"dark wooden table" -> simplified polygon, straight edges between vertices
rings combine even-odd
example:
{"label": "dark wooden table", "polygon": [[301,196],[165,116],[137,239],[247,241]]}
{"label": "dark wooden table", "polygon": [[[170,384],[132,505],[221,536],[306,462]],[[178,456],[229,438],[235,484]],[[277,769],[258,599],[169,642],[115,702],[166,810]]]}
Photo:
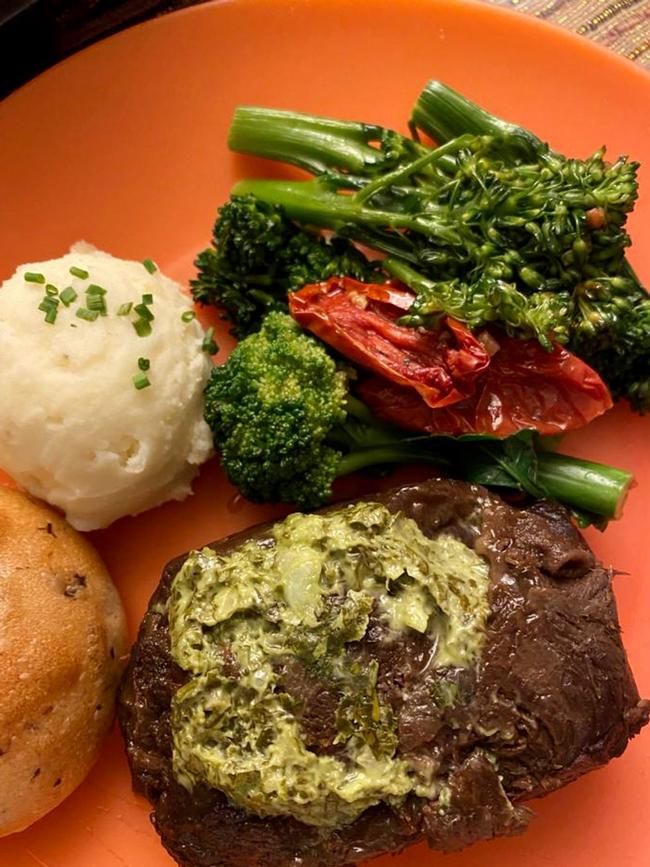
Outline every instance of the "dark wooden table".
{"label": "dark wooden table", "polygon": [[[49,0],[0,0],[0,97],[57,61],[100,38],[148,18],[191,5],[202,0]],[[596,41],[650,69],[650,0],[485,0],[495,4],[520,10],[559,24]]]}

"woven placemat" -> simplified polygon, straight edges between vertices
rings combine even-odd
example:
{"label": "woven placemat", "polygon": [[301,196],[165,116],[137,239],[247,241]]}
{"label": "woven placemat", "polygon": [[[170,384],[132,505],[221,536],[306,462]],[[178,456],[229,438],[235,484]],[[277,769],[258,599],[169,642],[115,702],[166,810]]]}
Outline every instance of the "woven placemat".
{"label": "woven placemat", "polygon": [[612,50],[650,69],[650,0],[585,0],[487,0],[494,4],[532,14],[540,18],[562,26],[581,35],[592,39]]}

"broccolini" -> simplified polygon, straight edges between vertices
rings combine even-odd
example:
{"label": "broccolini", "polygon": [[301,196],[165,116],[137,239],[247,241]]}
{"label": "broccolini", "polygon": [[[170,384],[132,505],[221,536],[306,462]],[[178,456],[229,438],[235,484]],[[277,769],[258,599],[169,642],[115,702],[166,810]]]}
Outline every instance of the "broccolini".
{"label": "broccolini", "polygon": [[478,435],[458,438],[412,435],[376,421],[364,404],[351,394],[349,372],[339,366],[320,342],[303,332],[289,315],[273,311],[266,316],[259,331],[241,340],[224,364],[214,368],[205,392],[207,421],[210,426],[227,475],[245,497],[254,501],[287,502],[308,509],[328,502],[335,478],[363,468],[406,462],[428,462],[467,480],[553,498],[579,511],[587,522],[618,516],[631,481],[630,473],[540,450],[530,432],[503,440]]}
{"label": "broccolini", "polygon": [[223,466],[230,479],[249,500],[265,502],[291,502],[306,508],[318,507],[328,500],[335,477],[367,465],[429,458],[415,449],[403,448],[400,441],[379,424],[367,424],[369,411],[349,395],[346,375],[316,339],[306,335],[289,315],[271,311],[265,318],[259,331],[241,340],[224,365],[215,367],[206,388],[206,419],[213,432],[215,444],[221,451]]}
{"label": "broccolini", "polygon": [[627,397],[637,410],[650,409],[650,300],[624,257],[630,242],[624,223],[637,198],[637,164],[623,157],[606,163],[602,149],[586,160],[569,159],[556,153],[529,131],[497,119],[442,83],[430,82],[416,101],[411,126],[437,140],[437,148],[376,126],[245,106],[235,112],[229,139],[231,149],[292,163],[314,174],[312,180],[245,180],[234,186],[234,195],[254,195],[269,205],[282,207],[287,217],[302,225],[320,227],[387,255],[383,268],[409,285],[418,295],[405,321],[416,326],[434,324],[440,314],[447,313],[475,327],[494,322],[518,338],[536,337],[547,348],[552,339],[565,344],[597,369],[617,397]]}
{"label": "broccolini", "polygon": [[198,255],[195,264],[199,272],[191,284],[194,297],[199,302],[222,307],[233,325],[232,332],[239,337],[257,330],[264,315],[272,310],[286,310],[286,293],[300,288],[307,283],[318,282],[335,274],[351,276],[361,280],[380,279],[378,266],[372,264],[347,241],[335,238],[327,242],[320,234],[300,228],[285,216],[282,208],[262,201],[252,196],[235,196],[220,209],[213,233],[213,244]]}

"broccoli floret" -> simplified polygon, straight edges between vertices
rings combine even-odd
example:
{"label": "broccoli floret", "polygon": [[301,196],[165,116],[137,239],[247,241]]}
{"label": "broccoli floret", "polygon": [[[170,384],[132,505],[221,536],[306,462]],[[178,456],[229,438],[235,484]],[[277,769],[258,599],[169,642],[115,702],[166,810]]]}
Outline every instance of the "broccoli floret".
{"label": "broccoli floret", "polygon": [[650,410],[650,330],[644,308],[647,295],[625,259],[631,241],[624,225],[637,199],[637,163],[622,157],[611,163],[605,160],[604,148],[582,161],[558,154],[528,130],[494,117],[441,82],[429,82],[417,100],[410,123],[416,138],[419,129],[437,142],[438,148],[405,140],[398,133],[365,124],[247,106],[237,109],[228,141],[232,149],[301,166],[315,176],[308,180],[241,180],[233,189],[234,194],[253,194],[270,205],[280,205],[287,216],[301,225],[321,227],[385,255],[381,269],[409,285],[417,296],[404,324],[427,327],[446,313],[476,328],[493,321],[515,338],[535,338],[548,349],[552,340],[565,344],[598,370],[616,397],[625,397],[640,411]]}
{"label": "broccoli floret", "polygon": [[316,340],[303,334],[291,316],[271,312],[265,319],[260,331],[240,342],[224,365],[215,368],[206,390],[206,418],[214,433],[215,445],[221,449],[223,465],[230,479],[249,500],[295,502],[307,507],[318,505],[328,499],[341,455],[324,442],[331,429],[345,420],[347,388],[345,375]]}
{"label": "broccoli floret", "polygon": [[561,455],[539,452],[530,432],[504,440],[474,436],[455,440],[445,437],[417,436],[375,421],[367,407],[349,392],[348,372],[341,370],[322,343],[303,332],[290,316],[274,311],[266,316],[260,330],[239,342],[224,365],[215,367],[205,390],[206,416],[228,477],[248,500],[263,502],[287,502],[309,509],[325,504],[331,495],[334,479],[363,468],[406,462],[426,462],[453,468],[456,474],[471,481],[514,488],[538,496],[548,496],[589,513],[610,517],[619,513],[631,480],[628,473]]}
{"label": "broccoli floret", "polygon": [[320,282],[334,275],[351,276],[361,280],[376,278],[377,267],[371,263],[349,242],[337,237],[327,241],[319,234],[302,229],[286,217],[281,206],[268,204],[251,195],[234,197],[221,208],[213,232],[213,245],[199,254],[195,262],[198,272],[197,278],[191,282],[192,293],[198,302],[222,307],[233,325],[233,334],[240,337],[256,330],[267,312],[287,309],[286,296],[306,284]]}
{"label": "broccoli floret", "polygon": [[260,330],[239,342],[224,365],[215,367],[205,390],[206,419],[213,432],[215,446],[221,450],[223,466],[230,480],[247,499],[260,502],[290,502],[305,508],[317,508],[329,499],[334,478],[367,466],[417,460],[441,463],[440,455],[424,449],[421,454],[405,434],[375,421],[366,407],[349,394],[348,373],[341,369],[319,341],[303,332],[291,316],[278,312],[267,314]]}
{"label": "broccoli floret", "polygon": [[615,295],[609,300],[591,303],[580,327],[574,333],[571,349],[601,374],[614,399],[626,398],[633,409],[641,413],[650,411],[650,298],[642,289],[632,295],[620,297]]}

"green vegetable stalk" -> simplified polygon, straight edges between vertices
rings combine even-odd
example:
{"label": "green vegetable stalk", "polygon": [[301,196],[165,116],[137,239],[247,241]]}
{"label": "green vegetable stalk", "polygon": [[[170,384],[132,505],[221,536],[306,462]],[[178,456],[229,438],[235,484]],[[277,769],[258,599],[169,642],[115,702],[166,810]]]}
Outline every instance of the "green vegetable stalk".
{"label": "green vegetable stalk", "polygon": [[[614,398],[627,398],[634,409],[645,413],[650,407],[650,299],[625,257],[625,250],[632,242],[623,227],[628,213],[632,210],[637,196],[636,175],[638,165],[621,158],[611,165],[597,165],[603,150],[583,164],[592,164],[591,175],[596,184],[583,204],[589,208],[584,215],[585,230],[573,249],[577,259],[583,259],[581,276],[570,289],[570,324],[567,341],[570,349],[596,369],[606,381]],[[531,132],[495,117],[441,82],[431,81],[425,86],[413,109],[410,124],[416,138],[418,128],[441,144],[468,133],[492,136],[506,136],[519,142],[544,161],[563,162],[575,172],[581,163],[554,153]]]}
{"label": "green vegetable stalk", "polygon": [[215,367],[206,389],[206,416],[227,475],[247,498],[255,501],[286,502],[310,509],[328,502],[335,478],[363,468],[424,461],[465,480],[554,499],[579,512],[582,523],[600,523],[620,514],[632,477],[625,471],[541,450],[531,431],[504,440],[476,435],[455,438],[440,436],[414,436],[375,420],[366,406],[351,394],[347,371],[340,368],[321,343],[301,330],[291,317],[278,311],[267,314],[259,331],[240,341],[225,364]]}
{"label": "green vegetable stalk", "polygon": [[[246,196],[251,208],[271,208],[278,218],[275,224],[263,224],[261,247],[283,250],[286,232],[307,233],[311,245],[320,246],[323,267],[306,268],[310,281],[337,273],[373,279],[354,243],[388,256],[385,270],[403,280],[418,294],[406,322],[424,327],[446,312],[474,327],[494,322],[512,336],[564,343],[601,373],[616,398],[625,397],[641,412],[650,408],[650,301],[624,256],[631,242],[624,225],[637,197],[637,165],[623,157],[609,164],[602,149],[583,161],[556,154],[531,132],[495,117],[440,82],[430,82],[417,99],[410,123],[417,140],[419,130],[436,140],[437,148],[378,126],[253,107],[238,108],[228,137],[231,149],[293,164],[313,174],[312,180],[245,180],[234,186],[233,195]],[[281,307],[286,292],[296,288],[302,254],[288,255],[287,271],[268,272],[269,287],[252,285],[262,272],[255,268],[256,242],[243,246],[253,253],[253,265],[239,259],[237,243],[219,248],[219,222],[214,250],[201,255],[195,293],[199,300],[223,300],[228,313],[242,311],[243,331],[254,330],[266,310]],[[313,228],[335,231],[334,245],[319,240]],[[266,306],[253,298],[256,289],[273,299]],[[239,278],[226,288],[227,274]]]}
{"label": "green vegetable stalk", "polygon": [[340,177],[346,176],[378,177],[398,165],[424,153],[427,149],[398,133],[376,125],[345,121],[253,106],[241,106],[236,109],[229,132],[228,145],[233,150],[293,164],[315,175],[338,172]]}

